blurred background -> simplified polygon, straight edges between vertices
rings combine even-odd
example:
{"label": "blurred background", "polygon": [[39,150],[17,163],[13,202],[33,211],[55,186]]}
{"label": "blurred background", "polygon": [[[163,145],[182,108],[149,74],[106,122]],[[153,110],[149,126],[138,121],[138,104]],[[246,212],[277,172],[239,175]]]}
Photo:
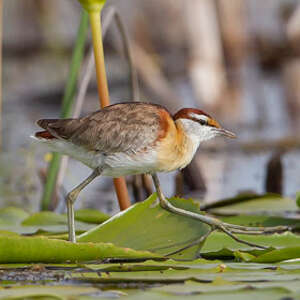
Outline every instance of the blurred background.
{"label": "blurred background", "polygon": [[[140,85],[140,100],[165,105],[173,114],[182,107],[197,107],[211,114],[226,128],[236,133],[238,137],[235,141],[218,139],[202,145],[191,165],[181,172],[160,175],[166,196],[179,195],[209,202],[250,192],[258,193],[275,192],[292,198],[300,188],[300,117],[300,1],[296,0],[163,0],[139,0],[107,1],[103,16],[111,5],[116,8],[125,24],[130,38],[132,54]],[[29,138],[38,129],[34,122],[41,118],[57,118],[60,113],[61,103],[80,17],[80,5],[74,0],[10,0],[3,3],[3,92],[0,167],[0,207],[11,205],[26,207],[29,211],[39,210],[49,157],[48,152]],[[128,63],[124,57],[119,34],[113,24],[107,33],[104,44],[111,99],[112,103],[131,100]],[[75,206],[97,208],[109,213],[117,213],[118,207],[111,178],[100,178],[82,192]],[[61,188],[57,195],[60,200],[57,211],[64,211],[63,196],[89,174],[90,170],[80,163],[72,160],[69,164]],[[82,115],[98,109],[97,88],[94,74],[89,86],[82,111]],[[132,195],[132,178],[127,178],[129,189]],[[85,49],[87,54],[90,43],[90,37]]]}

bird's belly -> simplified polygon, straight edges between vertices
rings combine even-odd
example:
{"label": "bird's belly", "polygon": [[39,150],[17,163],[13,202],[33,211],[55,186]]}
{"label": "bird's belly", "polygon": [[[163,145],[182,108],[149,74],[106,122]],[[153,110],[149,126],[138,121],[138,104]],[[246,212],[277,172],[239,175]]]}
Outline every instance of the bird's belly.
{"label": "bird's belly", "polygon": [[102,174],[105,176],[117,177],[121,176],[138,174],[147,173],[151,173],[157,171],[157,156],[155,151],[149,151],[145,153],[116,153],[112,155],[107,156],[104,162],[105,166]]}
{"label": "bird's belly", "polygon": [[157,152],[152,149],[148,149],[148,151],[135,153],[131,152],[129,153],[123,153],[123,152],[106,155],[102,153],[93,151],[88,151],[82,147],[60,140],[39,140],[45,143],[50,149],[67,155],[83,163],[92,169],[99,167],[103,168],[102,175],[113,177],[118,177],[128,175],[157,172],[158,171],[163,171],[158,167],[157,158]]}
{"label": "bird's belly", "polygon": [[88,151],[82,147],[74,145],[74,144],[64,141],[65,140],[53,139],[49,140],[45,139],[39,139],[37,140],[41,142],[44,144],[53,151],[63,154],[67,155],[81,162],[91,168],[94,169],[98,167],[103,165],[105,158],[103,154],[102,153],[98,153],[94,151]]}

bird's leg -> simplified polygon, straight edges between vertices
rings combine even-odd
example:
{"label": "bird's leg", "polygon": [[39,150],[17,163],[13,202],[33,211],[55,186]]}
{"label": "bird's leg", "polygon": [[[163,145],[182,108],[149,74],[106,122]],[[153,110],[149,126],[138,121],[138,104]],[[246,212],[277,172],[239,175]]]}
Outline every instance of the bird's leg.
{"label": "bird's leg", "polygon": [[97,177],[101,174],[102,170],[101,168],[96,168],[89,177],[88,177],[71,191],[72,192],[69,192],[66,198],[67,206],[68,226],[69,237],[69,241],[74,242],[75,244],[76,240],[75,232],[74,211],[74,207],[73,205],[82,189],[84,188]]}
{"label": "bird's leg", "polygon": [[231,237],[238,242],[252,246],[261,248],[265,249],[266,247],[254,244],[240,239],[235,236],[234,233],[243,234],[261,234],[266,233],[281,232],[285,231],[289,229],[289,227],[283,226],[270,227],[266,228],[253,227],[249,227],[225,223],[213,217],[199,214],[192,212],[173,206],[164,196],[161,190],[160,185],[158,178],[156,174],[152,174],[153,181],[156,189],[159,200],[160,206],[165,209],[176,214],[188,217],[198,220],[209,225],[214,229],[218,229],[222,231]]}
{"label": "bird's leg", "polygon": [[210,229],[207,233],[188,244],[188,245],[167,254],[164,256],[169,256],[174,255],[181,252],[194,246],[198,245],[206,240],[206,239],[214,230],[215,229]]}

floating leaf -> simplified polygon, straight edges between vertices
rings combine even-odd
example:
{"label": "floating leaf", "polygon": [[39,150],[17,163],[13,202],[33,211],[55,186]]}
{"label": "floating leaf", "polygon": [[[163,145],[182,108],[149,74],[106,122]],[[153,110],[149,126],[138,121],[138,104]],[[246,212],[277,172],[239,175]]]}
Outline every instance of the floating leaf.
{"label": "floating leaf", "polygon": [[[73,297],[77,296],[76,298],[83,294],[89,294],[98,293],[99,289],[92,287],[79,286],[77,287],[73,285],[71,286],[47,286],[38,285],[34,286],[19,286],[11,287],[8,289],[0,289],[0,299],[49,299],[66,299],[65,297]],[[102,293],[105,295],[105,292]],[[118,293],[115,294],[118,296]],[[110,294],[113,295],[113,293]]]}
{"label": "floating leaf", "polygon": [[292,247],[288,246],[284,248],[280,249],[276,249],[267,253],[261,255],[257,257],[253,257],[250,261],[264,263],[276,262],[293,259],[298,258],[300,258],[300,242],[298,247]]}
{"label": "floating leaf", "polygon": [[[237,242],[225,234],[220,232],[214,232],[207,238],[205,244],[201,250],[201,254],[205,257],[211,257],[215,258],[222,257],[234,257],[234,252],[237,251],[247,252],[253,255],[257,256],[264,253],[274,250],[274,248],[297,247],[300,245],[300,236],[289,232],[283,234],[261,235],[237,235],[240,239],[254,243],[264,246],[271,247],[267,250],[255,249],[254,251],[253,247],[243,244]],[[300,258],[300,251],[299,256]]]}
{"label": "floating leaf", "polygon": [[295,215],[291,214],[282,214],[286,216],[279,217],[281,216],[274,216],[252,215],[248,215],[242,214],[235,216],[218,216],[219,219],[227,223],[235,224],[239,225],[248,226],[260,226],[264,227],[281,226],[291,226],[294,230],[296,229],[300,229],[300,216],[298,215],[296,219],[296,213]]}
{"label": "floating leaf", "polygon": [[15,263],[38,262],[62,262],[71,261],[69,262],[96,260],[108,258],[144,258],[157,257],[157,255],[144,251],[137,251],[127,248],[123,248],[117,247],[110,243],[73,243],[61,240],[50,239],[43,237],[6,237],[0,236],[0,263]]}
{"label": "floating leaf", "polygon": [[22,225],[34,226],[37,225],[54,225],[67,224],[67,221],[66,216],[62,215],[49,211],[43,211],[34,214],[30,216],[22,222]]}
{"label": "floating leaf", "polygon": [[109,219],[110,217],[110,216],[101,212],[97,210],[91,209],[82,209],[75,211],[75,219],[82,222],[96,224],[100,224]]}
{"label": "floating leaf", "polygon": [[18,234],[14,232],[4,230],[0,230],[0,236],[18,236]]}
{"label": "floating leaf", "polygon": [[29,214],[23,210],[19,208],[13,207],[8,207],[0,209],[0,225],[15,225],[19,224],[25,219],[29,216]]}
{"label": "floating leaf", "polygon": [[[161,208],[156,202],[156,195],[154,194],[143,202],[134,205],[125,211],[121,212],[99,226],[85,233],[77,239],[81,242],[111,242],[120,247],[129,247],[138,250],[147,250],[164,255],[180,250],[187,246],[209,232],[209,226],[196,220],[171,213]],[[173,205],[184,209],[199,213],[199,206],[191,200],[172,198],[170,201]],[[196,245],[178,254],[177,257],[188,259],[196,258],[201,245],[197,244]]]}
{"label": "floating leaf", "polygon": [[[24,226],[20,225],[0,225],[0,231],[7,231],[14,232],[20,234],[29,235],[40,234],[42,233],[46,235],[49,234],[58,234],[67,233],[68,229],[67,225],[37,225],[33,226],[27,225]],[[83,223],[81,222],[76,222],[76,231],[78,234],[86,231],[90,229],[95,227],[95,225]]]}
{"label": "floating leaf", "polygon": [[[42,233],[46,235],[51,234],[62,234],[68,232],[67,221],[66,215],[57,214],[53,212],[47,211],[42,211],[44,212],[39,212],[32,215],[23,220],[21,224],[0,224],[0,231],[10,232],[14,232],[20,234],[28,234],[26,235],[40,234]],[[95,224],[90,224],[78,221],[76,221],[75,226],[77,234],[84,232],[96,226]],[[98,216],[98,220],[100,220],[101,212]],[[94,216],[91,217],[95,220],[97,218]]]}
{"label": "floating leaf", "polygon": [[297,206],[295,200],[288,198],[283,198],[279,195],[273,194],[265,194],[267,195],[249,196],[239,196],[235,198],[226,199],[221,201],[214,204],[209,204],[204,207],[207,208],[212,212],[216,214],[224,215],[245,214],[266,212],[273,215],[278,212],[281,214],[285,211],[297,211]]}

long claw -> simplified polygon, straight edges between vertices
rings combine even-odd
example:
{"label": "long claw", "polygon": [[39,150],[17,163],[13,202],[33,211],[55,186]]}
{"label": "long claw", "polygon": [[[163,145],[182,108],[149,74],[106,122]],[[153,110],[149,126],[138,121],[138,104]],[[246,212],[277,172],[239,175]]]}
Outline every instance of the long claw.
{"label": "long claw", "polygon": [[221,230],[228,235],[233,239],[238,242],[244,244],[248,245],[252,247],[255,247],[263,249],[268,249],[268,247],[260,245],[243,240],[242,240],[237,237],[229,230],[224,226],[223,226],[219,228]]}
{"label": "long claw", "polygon": [[181,252],[194,246],[201,243],[202,242],[215,230],[212,229],[209,231],[204,235],[199,238],[197,238],[197,239],[186,246],[174,251],[167,254],[164,256],[169,256],[174,255]]}
{"label": "long claw", "polygon": [[263,249],[267,249],[269,247],[259,245],[246,241],[240,239],[234,235],[234,233],[241,234],[253,234],[257,235],[260,234],[273,233],[277,233],[290,230],[290,227],[286,226],[280,226],[264,228],[260,227],[250,227],[238,225],[233,224],[225,223],[213,217],[199,214],[181,209],[174,206],[165,198],[161,190],[158,178],[156,174],[152,174],[153,181],[155,186],[160,203],[162,208],[174,213],[180,215],[192,218],[197,220],[210,226],[212,230],[217,229],[221,230],[232,238],[236,241],[250,246],[259,248]]}

